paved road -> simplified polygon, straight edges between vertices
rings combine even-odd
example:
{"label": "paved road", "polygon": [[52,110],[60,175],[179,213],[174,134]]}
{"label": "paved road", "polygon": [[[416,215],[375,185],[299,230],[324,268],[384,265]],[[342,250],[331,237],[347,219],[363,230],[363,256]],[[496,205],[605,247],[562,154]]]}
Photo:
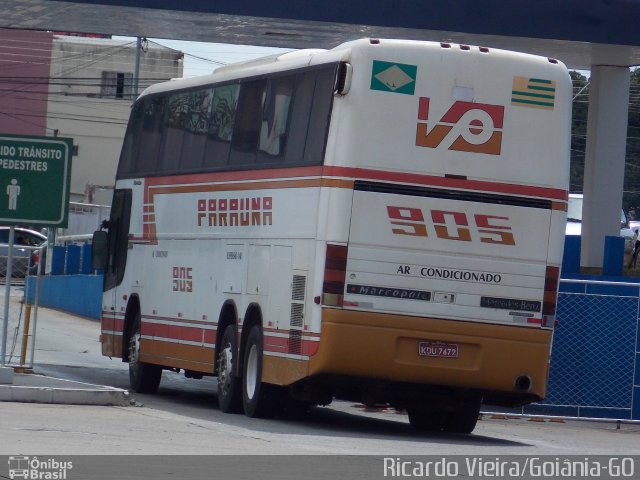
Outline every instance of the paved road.
{"label": "paved road", "polygon": [[[217,399],[214,379],[190,380],[172,372],[165,372],[158,395],[132,395],[139,406],[122,407],[69,406],[10,403],[0,404],[0,455],[69,454],[302,454],[425,455],[545,455],[620,455],[640,452],[640,425],[623,424],[618,431],[614,423],[597,423],[569,421],[565,423],[533,422],[526,419],[497,420],[485,415],[472,435],[440,434],[423,435],[411,431],[406,416],[391,411],[367,412],[350,402],[335,402],[330,408],[314,408],[305,420],[264,420],[224,414],[217,409]],[[34,371],[48,375],[124,388],[128,387],[127,365],[100,355],[98,322],[40,308]]]}

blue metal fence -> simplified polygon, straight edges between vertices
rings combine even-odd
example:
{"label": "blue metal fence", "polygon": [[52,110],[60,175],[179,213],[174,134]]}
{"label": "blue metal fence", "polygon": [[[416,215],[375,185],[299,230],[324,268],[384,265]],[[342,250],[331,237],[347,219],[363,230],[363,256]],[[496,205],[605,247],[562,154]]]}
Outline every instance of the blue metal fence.
{"label": "blue metal fence", "polygon": [[539,413],[581,417],[591,417],[630,420],[640,420],[640,338],[639,327],[640,283],[635,283],[574,278],[561,280],[557,314],[560,323],[555,332],[547,397],[544,402],[523,407],[523,413]]}

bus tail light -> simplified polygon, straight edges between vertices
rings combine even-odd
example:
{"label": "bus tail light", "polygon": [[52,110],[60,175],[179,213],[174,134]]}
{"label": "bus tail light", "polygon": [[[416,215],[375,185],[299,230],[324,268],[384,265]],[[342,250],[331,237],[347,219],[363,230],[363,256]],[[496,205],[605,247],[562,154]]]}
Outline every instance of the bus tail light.
{"label": "bus tail light", "polygon": [[553,328],[555,324],[556,309],[557,301],[558,286],[560,271],[559,267],[554,267],[548,266],[546,269],[543,307],[542,311],[543,317],[542,326],[546,327]]}
{"label": "bus tail light", "polygon": [[333,306],[342,307],[345,283],[348,247],[346,246],[331,244],[327,244],[322,297],[322,304],[328,306]]}

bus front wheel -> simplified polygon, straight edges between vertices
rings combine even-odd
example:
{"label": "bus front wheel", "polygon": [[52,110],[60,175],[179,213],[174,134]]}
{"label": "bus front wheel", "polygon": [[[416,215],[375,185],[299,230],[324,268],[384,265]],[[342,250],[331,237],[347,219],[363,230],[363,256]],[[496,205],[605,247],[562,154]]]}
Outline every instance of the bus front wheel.
{"label": "bus front wheel", "polygon": [[263,334],[262,329],[258,324],[251,329],[248,337],[243,365],[243,403],[245,414],[250,417],[268,418],[275,416],[278,412],[278,408],[282,406],[282,393],[280,388],[276,386],[261,382],[263,363]]}
{"label": "bus front wheel", "polygon": [[128,353],[129,363],[129,374],[130,384],[133,390],[139,393],[156,393],[158,389],[161,380],[162,370],[161,366],[145,363],[140,360],[141,322],[141,316],[138,312],[133,323],[132,333],[129,339]]}

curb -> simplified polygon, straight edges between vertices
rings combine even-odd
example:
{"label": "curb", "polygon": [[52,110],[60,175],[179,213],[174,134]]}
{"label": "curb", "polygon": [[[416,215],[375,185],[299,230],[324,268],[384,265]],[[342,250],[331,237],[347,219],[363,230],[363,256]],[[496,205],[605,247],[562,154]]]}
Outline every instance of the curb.
{"label": "curb", "polygon": [[107,406],[127,406],[131,404],[131,399],[127,390],[111,387],[96,385],[37,375],[31,375],[15,374],[13,385],[0,385],[0,401],[11,402],[80,405]]}

